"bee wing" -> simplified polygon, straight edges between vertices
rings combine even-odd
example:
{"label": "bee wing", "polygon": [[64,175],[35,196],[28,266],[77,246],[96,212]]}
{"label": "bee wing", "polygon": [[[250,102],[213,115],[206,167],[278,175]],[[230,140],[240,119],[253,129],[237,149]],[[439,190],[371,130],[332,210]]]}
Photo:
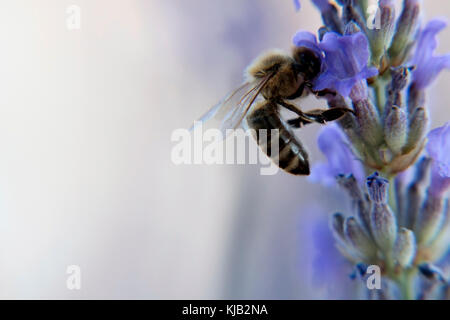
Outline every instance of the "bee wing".
{"label": "bee wing", "polygon": [[216,128],[220,129],[225,139],[228,129],[235,129],[239,126],[265,85],[270,78],[270,75],[265,77],[252,82],[247,82],[240,86],[240,87],[229,94],[217,104],[204,114],[190,129],[192,132],[200,122],[208,128]]}

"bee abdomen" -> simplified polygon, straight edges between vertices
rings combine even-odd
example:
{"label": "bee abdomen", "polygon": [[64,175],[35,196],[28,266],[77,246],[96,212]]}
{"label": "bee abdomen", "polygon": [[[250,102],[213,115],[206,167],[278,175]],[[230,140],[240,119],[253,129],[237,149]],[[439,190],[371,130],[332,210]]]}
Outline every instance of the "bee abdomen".
{"label": "bee abdomen", "polygon": [[[302,145],[294,135],[285,122],[281,118],[276,108],[270,102],[254,109],[247,117],[247,122],[250,128],[255,130],[255,139],[262,150],[282,169],[289,173],[296,175],[309,175],[310,171],[309,165],[308,156]],[[271,150],[277,144],[272,142],[273,138],[278,140],[278,150]],[[267,139],[264,138],[261,130],[266,130],[267,134]],[[272,132],[273,128],[277,131]]]}

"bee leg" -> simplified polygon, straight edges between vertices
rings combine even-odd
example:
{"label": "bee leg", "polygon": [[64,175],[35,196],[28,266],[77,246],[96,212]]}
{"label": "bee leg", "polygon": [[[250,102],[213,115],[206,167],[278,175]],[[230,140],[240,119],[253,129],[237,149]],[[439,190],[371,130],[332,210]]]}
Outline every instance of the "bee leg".
{"label": "bee leg", "polygon": [[316,91],[312,90],[313,93],[318,97],[323,97],[327,95],[329,95],[336,96],[336,92],[332,90],[326,89],[318,91]]}
{"label": "bee leg", "polygon": [[303,125],[314,122],[325,123],[325,121],[321,115],[321,113],[325,110],[314,110],[308,113],[306,113],[302,111],[297,107],[296,106],[286,102],[286,101],[280,99],[277,103],[292,112],[296,113],[299,117],[296,119],[292,119],[292,123],[297,127],[299,128]]}
{"label": "bee leg", "polygon": [[303,126],[314,122],[314,121],[303,119],[305,118],[297,117],[299,118],[295,118],[288,120],[287,121],[288,125],[291,127],[295,128],[299,128],[303,127]]}
{"label": "bee leg", "polygon": [[354,114],[353,110],[346,108],[333,108],[325,110],[318,109],[303,113],[302,117],[291,119],[287,121],[290,126],[294,128],[300,128],[305,125],[311,123],[315,122],[319,123],[324,124],[331,121],[337,120],[346,114],[350,112],[350,113]]}
{"label": "bee leg", "polygon": [[354,114],[354,111],[350,109],[346,108],[331,108],[329,109],[323,110],[317,109],[319,110],[312,110],[308,112],[305,113],[305,115],[313,119],[317,122],[323,124],[327,122],[337,120],[349,112],[353,114]]}
{"label": "bee leg", "polygon": [[311,122],[309,121],[314,119],[311,119],[302,111],[297,107],[281,99],[280,99],[276,101],[277,104],[282,106],[283,107],[296,114],[302,119],[307,122]]}

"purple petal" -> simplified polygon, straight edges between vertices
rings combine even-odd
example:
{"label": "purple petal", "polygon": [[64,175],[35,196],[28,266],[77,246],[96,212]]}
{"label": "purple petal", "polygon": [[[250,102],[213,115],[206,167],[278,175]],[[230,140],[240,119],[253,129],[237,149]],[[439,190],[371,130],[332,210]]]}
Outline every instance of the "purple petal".
{"label": "purple petal", "polygon": [[422,89],[428,86],[434,81],[441,71],[450,68],[450,54],[439,56],[435,56],[433,55],[437,47],[437,34],[443,30],[448,25],[444,21],[435,19],[435,20],[430,21],[420,33],[418,38],[416,51],[411,61],[411,63],[417,67],[413,72],[413,80],[416,86],[420,89]]}
{"label": "purple petal", "polygon": [[299,31],[294,35],[293,39],[293,43],[298,46],[301,46],[301,43],[305,42],[306,43],[310,43],[316,45],[318,44],[316,36],[312,33],[308,31]]}
{"label": "purple petal", "polygon": [[368,41],[365,35],[360,32],[350,35],[341,36],[335,33],[330,32],[325,34],[323,39],[319,46],[325,53],[324,66],[324,71],[315,82],[314,90],[333,89],[345,97],[349,95],[353,87],[357,82],[374,76],[378,74],[377,68],[369,68],[367,65],[370,53]]}
{"label": "purple petal", "polygon": [[448,122],[443,126],[433,130],[428,134],[428,142],[426,148],[429,155],[433,160],[432,175],[431,192],[435,194],[441,194],[447,190],[450,186],[450,122]]}
{"label": "purple petal", "polygon": [[298,11],[301,9],[301,5],[300,0],[293,0],[294,6],[295,6],[295,10]]}
{"label": "purple petal", "polygon": [[327,163],[320,163],[313,166],[309,179],[314,182],[319,182],[325,185],[334,185],[336,181],[336,177],[340,174],[353,174],[359,181],[363,181],[364,177],[364,174],[361,162],[357,160],[350,148],[347,140],[343,133],[334,125],[329,125],[323,128],[318,139],[318,147],[327,158]]}
{"label": "purple petal", "polygon": [[322,56],[321,50],[318,44],[316,36],[312,33],[307,31],[298,31],[294,36],[292,41],[295,46],[300,47],[306,47],[314,51],[319,55],[317,56]]}

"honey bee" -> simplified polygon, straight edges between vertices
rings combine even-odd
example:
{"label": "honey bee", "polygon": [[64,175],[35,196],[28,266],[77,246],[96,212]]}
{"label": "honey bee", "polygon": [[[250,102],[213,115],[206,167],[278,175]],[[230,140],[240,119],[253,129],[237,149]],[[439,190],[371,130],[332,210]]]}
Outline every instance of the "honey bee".
{"label": "honey bee", "polygon": [[[354,112],[350,109],[344,108],[320,109],[303,112],[298,107],[286,101],[295,99],[312,91],[317,95],[321,94],[312,90],[312,82],[321,72],[321,60],[315,52],[305,47],[295,47],[291,55],[279,50],[271,50],[260,55],[248,66],[245,72],[245,81],[240,87],[229,94],[199,119],[201,123],[216,123],[213,127],[219,127],[224,134],[228,129],[236,129],[246,120],[247,126],[255,132],[254,136],[260,148],[283,170],[294,175],[310,175],[308,155],[299,139],[294,134],[291,128],[298,128],[310,123],[319,123],[324,124],[329,121],[337,120],[348,112]],[[286,121],[280,116],[280,107],[283,107],[296,114],[296,118]],[[271,139],[278,139],[279,152],[271,150]],[[267,133],[267,141],[261,141],[259,134],[261,129],[265,129]],[[271,129],[277,129],[278,135],[274,137],[270,135]]]}

